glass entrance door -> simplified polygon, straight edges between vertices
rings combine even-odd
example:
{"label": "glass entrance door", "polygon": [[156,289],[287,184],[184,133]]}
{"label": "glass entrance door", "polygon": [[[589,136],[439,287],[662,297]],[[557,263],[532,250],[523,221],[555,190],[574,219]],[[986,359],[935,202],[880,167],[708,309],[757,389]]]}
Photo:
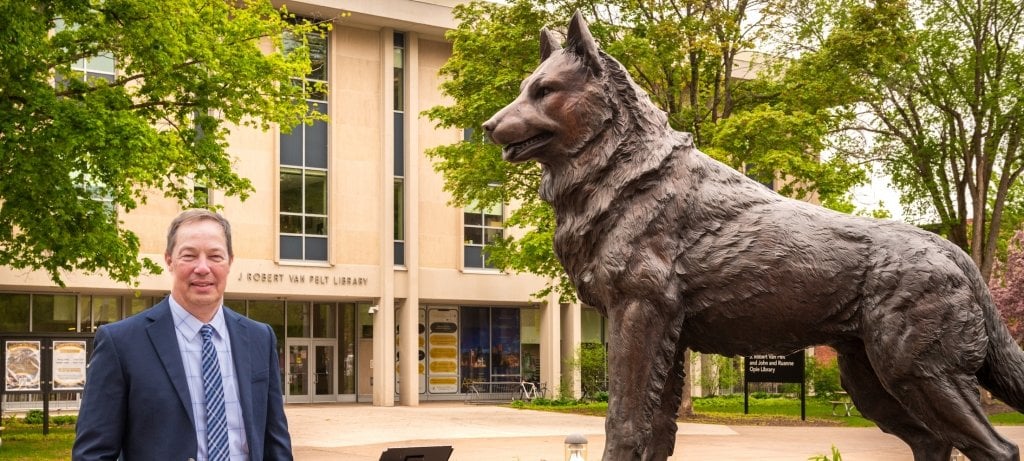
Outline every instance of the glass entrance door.
{"label": "glass entrance door", "polygon": [[289,339],[287,347],[288,355],[288,369],[286,373],[286,403],[306,403],[311,402],[310,383],[312,379],[310,371],[309,358],[310,340],[300,339]]}
{"label": "glass entrance door", "polygon": [[297,338],[289,338],[287,347],[288,353],[288,369],[286,375],[286,402],[291,403],[302,403],[336,401],[337,366],[336,347],[333,340]]}
{"label": "glass entrance door", "polygon": [[337,371],[336,348],[332,340],[314,340],[313,341],[314,361],[313,368],[314,372],[312,377],[313,401],[319,402],[336,400],[336,376]]}

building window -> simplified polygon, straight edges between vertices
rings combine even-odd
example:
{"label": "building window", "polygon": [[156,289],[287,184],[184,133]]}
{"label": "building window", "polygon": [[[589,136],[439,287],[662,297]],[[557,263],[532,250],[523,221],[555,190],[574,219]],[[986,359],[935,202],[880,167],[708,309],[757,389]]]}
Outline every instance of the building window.
{"label": "building window", "polygon": [[[95,85],[99,80],[103,80],[107,83],[113,83],[116,75],[116,60],[113,54],[107,51],[102,51],[93,56],[79,59],[71,65],[72,74],[71,78],[80,79],[91,85]],[[69,25],[65,23],[62,19],[58,18],[55,22],[54,30],[55,34],[65,30],[75,30],[79,27],[73,24]],[[70,77],[58,74],[55,79],[58,87],[62,87],[66,86],[62,83]]]}
{"label": "building window", "polygon": [[405,156],[404,107],[404,88],[405,84],[404,63],[405,49],[404,45],[405,37],[403,33],[397,32],[393,35],[394,66],[393,71],[393,91],[394,173],[394,265],[405,265],[405,215],[404,160]]}
{"label": "building window", "polygon": [[120,297],[114,296],[83,296],[81,300],[82,306],[80,313],[80,331],[85,332],[93,332],[101,326],[105,324],[115,322],[121,319],[121,308]]}
{"label": "building window", "polygon": [[[280,175],[279,250],[281,259],[309,261],[328,261],[328,133],[326,121],[318,120],[311,125],[299,124],[289,132],[280,134]],[[309,110],[327,114],[326,88],[327,82],[327,37],[317,32],[306,35],[313,67],[309,75],[294,79],[293,83],[305,88]],[[286,50],[299,46],[302,41],[287,35],[284,40]]]}
{"label": "building window", "polygon": [[21,333],[29,331],[30,315],[30,294],[22,294],[0,293],[0,333]]}
{"label": "building window", "polygon": [[485,246],[492,244],[503,238],[503,205],[497,204],[485,209],[474,203],[464,209],[464,268],[495,268],[487,259]]}
{"label": "building window", "polygon": [[77,320],[77,300],[75,295],[37,295],[32,296],[32,332],[73,332],[78,331]]}

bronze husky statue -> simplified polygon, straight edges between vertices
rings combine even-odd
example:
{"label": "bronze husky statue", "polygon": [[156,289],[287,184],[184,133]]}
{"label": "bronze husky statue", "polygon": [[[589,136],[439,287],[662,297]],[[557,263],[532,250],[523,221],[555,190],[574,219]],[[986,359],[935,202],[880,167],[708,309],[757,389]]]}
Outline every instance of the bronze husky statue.
{"label": "bronze husky statue", "polygon": [[666,115],[655,107],[618,62],[599,49],[579,13],[572,18],[564,50],[549,31],[541,30],[541,64],[521,85],[521,95],[483,125],[491,140],[503,146],[503,158],[510,162],[538,161],[542,166],[541,197],[552,204],[558,218],[553,247],[583,300],[609,318],[609,400],[604,460],[665,460],[673,451],[684,374],[682,359],[685,348],[728,355],[789,352],[824,343],[838,350],[842,382],[862,414],[910,445],[916,460],[947,461],[954,446],[974,460],[1018,460],[1018,447],[1000,436],[989,424],[979,402],[979,384],[1019,411],[1024,409],[1024,356],[1002,323],[977,268],[962,250],[936,235],[902,223],[849,216],[781,196],[696,150],[690,135],[669,129]]}

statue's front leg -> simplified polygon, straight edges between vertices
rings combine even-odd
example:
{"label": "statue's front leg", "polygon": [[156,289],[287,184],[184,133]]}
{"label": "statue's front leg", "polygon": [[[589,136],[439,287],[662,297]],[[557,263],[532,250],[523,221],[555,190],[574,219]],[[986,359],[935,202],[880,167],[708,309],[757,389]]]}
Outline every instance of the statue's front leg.
{"label": "statue's front leg", "polygon": [[[672,370],[675,359],[681,321],[669,313],[660,311],[641,299],[620,304],[609,310],[610,329],[608,358],[609,362],[609,402],[606,423],[606,441],[603,459],[607,461],[640,460],[649,447],[657,446],[656,452],[664,453],[661,458],[644,457],[644,459],[666,459],[664,440],[666,429],[664,421],[655,422],[661,412],[667,378]],[[657,426],[659,440],[652,445],[652,437]],[[674,429],[671,435],[674,445]]]}
{"label": "statue's front leg", "polygon": [[673,454],[675,445],[678,426],[677,421],[682,399],[682,393],[685,377],[685,356],[686,346],[680,343],[675,350],[675,355],[670,365],[671,367],[664,384],[660,406],[655,408],[654,418],[652,424],[652,438],[642,458],[645,461],[663,461]]}

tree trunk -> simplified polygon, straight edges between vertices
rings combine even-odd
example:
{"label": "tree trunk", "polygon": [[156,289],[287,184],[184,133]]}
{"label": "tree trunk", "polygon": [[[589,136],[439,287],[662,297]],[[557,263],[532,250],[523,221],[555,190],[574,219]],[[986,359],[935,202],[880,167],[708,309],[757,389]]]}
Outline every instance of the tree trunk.
{"label": "tree trunk", "polygon": [[686,372],[682,392],[682,398],[678,412],[679,418],[685,419],[693,416],[692,384],[693,379],[700,379],[699,375],[695,377],[690,368],[692,352],[688,349],[684,353],[683,365]]}

